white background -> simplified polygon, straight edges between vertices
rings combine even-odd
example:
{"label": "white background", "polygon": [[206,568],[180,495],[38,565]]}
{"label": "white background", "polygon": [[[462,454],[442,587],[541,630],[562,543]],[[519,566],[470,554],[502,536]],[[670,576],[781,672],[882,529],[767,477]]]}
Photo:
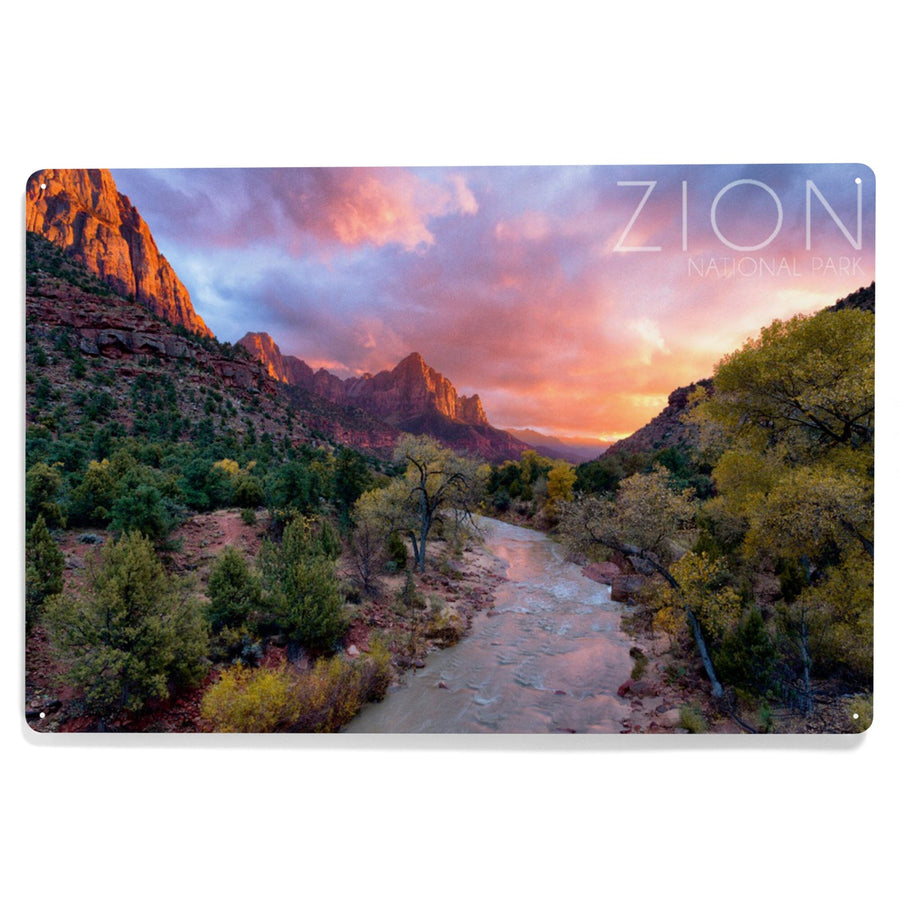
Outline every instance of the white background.
{"label": "white background", "polygon": [[[3,287],[10,323],[3,355],[7,498],[3,545],[7,584],[2,625],[3,877],[19,896],[241,896],[271,893],[415,896],[597,896],[804,897],[886,896],[879,883],[896,845],[897,615],[889,558],[896,482],[886,448],[897,445],[897,394],[892,342],[896,332],[897,238],[896,40],[883,3],[758,3],[736,6],[714,3],[573,4],[401,3],[306,5],[263,2],[203,7],[163,0],[154,4],[71,2],[16,5],[3,27]],[[345,737],[225,740],[34,737],[22,717],[22,315],[24,185],[31,171],[45,167],[580,163],[864,162],[878,176],[878,384],[879,422],[876,723],[864,738],[748,738],[356,739]]]}

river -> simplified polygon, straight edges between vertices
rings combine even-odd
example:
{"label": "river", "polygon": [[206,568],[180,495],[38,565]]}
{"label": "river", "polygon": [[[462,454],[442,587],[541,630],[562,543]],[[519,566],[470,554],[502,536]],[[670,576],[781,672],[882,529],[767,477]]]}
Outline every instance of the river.
{"label": "river", "polygon": [[610,589],[583,576],[579,567],[565,560],[561,548],[544,534],[490,519],[482,519],[487,550],[507,563],[507,581],[497,589],[494,609],[479,614],[465,638],[453,647],[428,655],[425,668],[408,673],[402,686],[390,692],[383,701],[365,708],[344,730],[357,733],[618,733],[630,709],[615,691],[630,675],[629,643],[620,631],[621,605],[610,600]]}

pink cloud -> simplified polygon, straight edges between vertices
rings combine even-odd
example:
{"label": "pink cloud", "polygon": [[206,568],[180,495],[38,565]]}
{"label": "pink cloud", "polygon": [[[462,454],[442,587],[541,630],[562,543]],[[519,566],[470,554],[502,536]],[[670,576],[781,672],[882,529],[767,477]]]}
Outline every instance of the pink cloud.
{"label": "pink cloud", "polygon": [[409,169],[385,169],[339,168],[332,169],[284,170],[276,175],[276,196],[283,213],[299,231],[297,238],[303,247],[303,235],[312,235],[323,243],[335,242],[350,247],[370,244],[378,247],[395,244],[408,251],[433,245],[435,236],[430,228],[430,220],[456,213],[470,216],[478,210],[477,200],[461,175],[453,175],[439,181],[429,181]]}

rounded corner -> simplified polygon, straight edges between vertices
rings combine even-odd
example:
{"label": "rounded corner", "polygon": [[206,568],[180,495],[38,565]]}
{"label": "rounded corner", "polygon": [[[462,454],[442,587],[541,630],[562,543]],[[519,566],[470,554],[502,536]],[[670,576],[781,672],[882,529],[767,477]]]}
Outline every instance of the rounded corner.
{"label": "rounded corner", "polygon": [[877,184],[877,177],[874,171],[871,167],[864,163],[855,163],[853,168],[861,169],[865,175],[872,179],[871,180],[873,184]]}
{"label": "rounded corner", "polygon": [[30,715],[27,711],[23,715],[24,724],[27,726],[26,738],[32,735],[43,736],[49,733],[38,726],[42,720],[36,715]]}

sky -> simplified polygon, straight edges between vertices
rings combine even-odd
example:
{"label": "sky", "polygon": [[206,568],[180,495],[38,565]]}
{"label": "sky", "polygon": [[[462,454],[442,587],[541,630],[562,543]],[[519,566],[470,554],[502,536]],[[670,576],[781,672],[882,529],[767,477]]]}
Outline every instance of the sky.
{"label": "sky", "polygon": [[156,242],[190,292],[195,309],[220,340],[234,342],[250,331],[267,331],[284,352],[343,377],[390,368],[414,350],[466,395],[478,393],[491,424],[503,428],[530,428],[556,436],[613,440],[632,434],[662,409],[671,390],[713,374],[715,363],[775,319],[816,311],[874,280],[875,183],[872,172],[861,164],[792,166],[579,166],[375,168],[113,169],[113,178],[148,223]]}

